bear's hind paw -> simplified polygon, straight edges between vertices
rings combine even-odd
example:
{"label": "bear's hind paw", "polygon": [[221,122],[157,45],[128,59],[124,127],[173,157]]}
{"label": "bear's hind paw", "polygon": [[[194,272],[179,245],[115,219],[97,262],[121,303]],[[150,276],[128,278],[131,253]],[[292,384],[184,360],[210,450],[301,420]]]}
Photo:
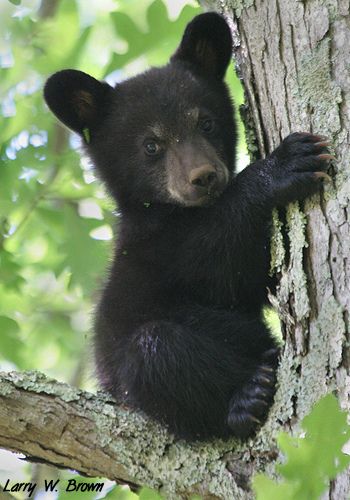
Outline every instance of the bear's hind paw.
{"label": "bear's hind paw", "polygon": [[227,422],[232,433],[237,437],[241,439],[245,439],[254,434],[258,428],[264,423],[267,417],[269,409],[272,404],[275,392],[276,380],[276,373],[275,369],[267,364],[263,364],[257,370],[251,381],[240,390],[235,393],[230,402],[229,407],[229,412]]}

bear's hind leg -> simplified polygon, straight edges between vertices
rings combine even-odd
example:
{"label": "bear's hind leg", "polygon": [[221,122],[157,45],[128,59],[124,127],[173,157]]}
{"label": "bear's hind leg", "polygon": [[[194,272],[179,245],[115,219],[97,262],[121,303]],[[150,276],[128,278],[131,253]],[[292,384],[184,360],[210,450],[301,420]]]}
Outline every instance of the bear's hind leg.
{"label": "bear's hind leg", "polygon": [[227,423],[233,434],[241,439],[245,439],[255,432],[257,427],[263,424],[266,419],[274,398],[276,382],[276,372],[279,352],[279,348],[273,348],[263,353],[261,364],[259,365],[250,381],[245,384],[242,388],[237,390],[232,397],[229,404],[229,410]]}
{"label": "bear's hind leg", "polygon": [[127,396],[125,402],[136,408],[140,408],[149,415],[166,424],[171,432],[182,438],[191,439],[206,438],[214,435],[221,436],[227,434],[227,411],[232,385],[231,379],[235,370],[235,360],[230,356],[225,355],[223,347],[209,337],[197,335],[187,327],[171,321],[160,320],[148,322],[138,328],[131,338],[123,361],[118,370],[118,385]]}
{"label": "bear's hind leg", "polygon": [[278,351],[266,328],[261,321],[237,312],[216,311],[195,307],[178,312],[172,320],[150,321],[138,327],[132,335],[125,340],[124,351],[117,370],[114,385],[127,395],[125,402],[136,408],[141,408],[149,415],[167,424],[170,431],[181,437],[192,439],[204,438],[213,436],[226,437],[231,434],[245,439],[265,420],[275,392],[275,373],[278,357]]}

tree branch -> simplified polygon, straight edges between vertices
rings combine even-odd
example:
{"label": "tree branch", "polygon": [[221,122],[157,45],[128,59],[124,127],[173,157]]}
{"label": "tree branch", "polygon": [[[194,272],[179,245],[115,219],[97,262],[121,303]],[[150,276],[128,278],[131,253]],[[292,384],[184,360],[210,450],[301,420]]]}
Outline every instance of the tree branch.
{"label": "tree branch", "polygon": [[189,444],[175,440],[164,428],[139,414],[115,403],[107,394],[101,393],[94,395],[47,378],[42,374],[35,372],[16,373],[0,373],[0,447],[24,454],[28,460],[43,462],[57,467],[74,469],[85,475],[94,477],[99,476],[134,486],[148,485],[161,491],[168,498],[186,498],[196,493],[206,498],[219,498],[232,499],[247,498],[245,493],[236,483],[233,472],[227,468],[227,452],[231,451],[234,445],[233,441]]}

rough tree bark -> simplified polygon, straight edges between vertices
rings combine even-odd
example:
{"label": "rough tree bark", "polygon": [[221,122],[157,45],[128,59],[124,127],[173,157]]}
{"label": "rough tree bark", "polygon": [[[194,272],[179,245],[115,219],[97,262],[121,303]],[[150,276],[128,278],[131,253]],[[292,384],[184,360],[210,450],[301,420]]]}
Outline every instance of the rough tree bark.
{"label": "rough tree bark", "polygon": [[242,498],[241,491],[227,467],[227,455],[235,446],[234,441],[222,442],[189,444],[175,440],[163,427],[113,401],[108,395],[101,393],[96,396],[61,383],[34,372],[20,373],[14,372],[10,374],[0,373],[0,447],[22,453],[30,460],[43,462],[57,467],[74,469],[91,477],[101,476],[133,486],[147,485],[159,490],[166,499],[182,499],[196,493],[207,499],[217,498],[232,500]]}
{"label": "rough tree bark", "polygon": [[[350,302],[350,227],[348,203],[350,198],[349,144],[350,118],[350,17],[348,0],[309,0],[305,1],[275,0],[202,0],[203,4],[224,14],[233,31],[237,64],[244,83],[248,107],[245,113],[250,149],[255,156],[266,156],[290,131],[310,131],[327,135],[332,139],[338,161],[334,167],[332,182],[326,185],[323,194],[308,201],[301,207],[296,204],[288,208],[286,218],[275,215],[272,267],[279,274],[279,284],[274,301],[279,311],[285,336],[285,348],[279,372],[279,385],[276,400],[267,423],[254,440],[241,446],[233,441],[193,445],[176,442],[165,430],[103,397],[88,395],[32,375],[4,375],[0,381],[0,446],[61,466],[75,468],[89,475],[100,475],[137,485],[146,484],[159,489],[168,498],[188,498],[189,494],[197,492],[206,498],[247,499],[252,497],[249,483],[253,473],[263,471],[273,474],[277,456],[274,439],[278,431],[296,432],[301,419],[324,393],[336,390],[342,406],[349,411],[350,376],[349,320]],[[350,475],[347,470],[330,485],[326,498],[344,500],[350,496]]]}
{"label": "rough tree bark", "polygon": [[[349,320],[350,304],[350,216],[349,212],[350,184],[349,162],[350,158],[349,136],[350,128],[350,20],[348,0],[309,0],[305,1],[275,0],[211,0],[205,5],[223,13],[230,24],[234,37],[236,63],[244,84],[248,109],[248,131],[253,153],[263,157],[275,148],[285,136],[294,131],[308,131],[326,135],[332,140],[338,162],[334,165],[332,182],[326,185],[323,194],[307,201],[303,206],[294,205],[288,208],[284,223],[276,215],[273,242],[272,268],[279,274],[279,284],[274,302],[277,306],[283,325],[285,340],[284,354],[279,372],[279,388],[274,407],[261,439],[260,451],[270,449],[270,437],[278,429],[295,432],[302,417],[309,412],[314,402],[327,392],[336,390],[341,406],[349,411],[350,376]],[[337,500],[350,498],[350,475],[348,470],[330,484],[328,497]],[[261,467],[259,461],[254,463],[247,457],[254,470]]]}

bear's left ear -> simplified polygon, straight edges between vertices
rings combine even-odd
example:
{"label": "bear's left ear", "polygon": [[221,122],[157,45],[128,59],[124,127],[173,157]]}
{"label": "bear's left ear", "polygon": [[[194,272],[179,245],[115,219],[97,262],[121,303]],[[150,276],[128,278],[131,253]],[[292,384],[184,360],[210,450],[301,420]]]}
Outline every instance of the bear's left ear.
{"label": "bear's left ear", "polygon": [[180,45],[172,57],[170,61],[182,60],[188,62],[205,74],[219,79],[223,79],[232,54],[232,38],[230,30],[224,18],[218,14],[213,12],[197,15],[187,26]]}
{"label": "bear's left ear", "polygon": [[91,127],[95,127],[105,116],[112,97],[113,88],[105,82],[101,82],[83,72],[75,70],[63,70],[54,74],[47,80],[44,90],[44,96],[47,104],[56,117],[68,127],[83,136],[88,143],[89,137]]}

